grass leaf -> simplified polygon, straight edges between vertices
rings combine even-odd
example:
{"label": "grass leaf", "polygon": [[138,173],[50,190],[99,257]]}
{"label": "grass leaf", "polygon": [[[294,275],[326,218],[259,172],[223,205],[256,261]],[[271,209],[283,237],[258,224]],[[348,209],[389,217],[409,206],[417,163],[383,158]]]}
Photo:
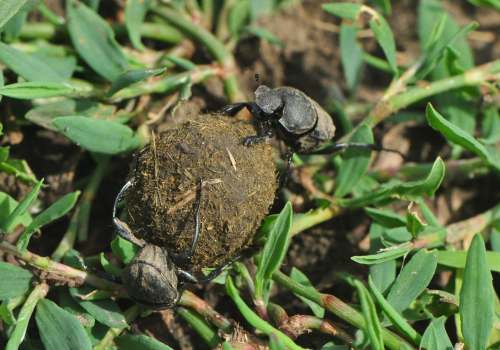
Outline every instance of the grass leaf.
{"label": "grass leaf", "polygon": [[20,76],[29,81],[52,82],[61,82],[66,79],[57,72],[57,71],[43,61],[32,55],[28,54],[13,47],[0,42],[0,61],[2,62],[13,71]]}
{"label": "grass leaf", "polygon": [[129,264],[138,252],[139,247],[128,241],[124,239],[117,235],[111,242],[111,248],[114,256],[118,258],[125,264]]}
{"label": "grass leaf", "polygon": [[67,96],[68,97],[74,96],[83,91],[78,89],[74,86],[65,83],[47,82],[23,82],[19,83],[14,83],[0,87],[0,95],[1,95],[17,99],[23,99],[30,100],[38,98],[61,97]]}
{"label": "grass leaf", "polygon": [[351,199],[343,199],[339,200],[339,204],[346,207],[353,208],[357,208],[362,207],[390,199],[395,197],[400,198],[415,199],[425,194],[431,197],[439,187],[445,175],[445,164],[439,156],[434,163],[430,171],[424,180],[401,183],[391,183],[381,186],[369,193],[359,197]]}
{"label": "grass leaf", "polygon": [[273,333],[269,336],[269,349],[272,350],[286,350],[286,348],[282,341]]}
{"label": "grass leaf", "polygon": [[173,350],[172,348],[161,342],[151,337],[141,334],[133,335],[135,334],[125,334],[115,339],[116,344],[120,350],[134,350],[138,349],[145,350]]}
{"label": "grass leaf", "polygon": [[165,72],[166,68],[162,68],[158,69],[148,69],[130,70],[123,73],[119,75],[117,79],[113,81],[110,89],[107,96],[111,96],[120,90],[133,84],[153,76],[159,75]]}
{"label": "grass leaf", "polygon": [[5,300],[24,295],[31,287],[33,277],[32,273],[27,270],[17,266],[4,262],[0,262],[0,279],[3,283],[0,283],[0,300]]}
{"label": "grass leaf", "polygon": [[104,20],[94,11],[79,1],[73,0],[68,0],[66,8],[68,19],[68,28],[70,36],[74,46],[79,54],[92,69],[109,81],[114,81],[127,68],[128,64],[126,58],[114,37],[114,33],[108,23]]}
{"label": "grass leaf", "polygon": [[[459,251],[439,250],[437,252],[438,260],[438,264],[455,268],[463,269],[466,265],[467,251]],[[486,257],[487,265],[489,269],[496,272],[500,272],[500,252],[486,251]]]}
{"label": "grass leaf", "polygon": [[[290,272],[290,277],[295,281],[306,287],[314,288],[307,276],[301,271],[297,267],[292,267],[291,274]],[[325,309],[320,305],[312,301],[297,294],[295,294],[300,300],[309,306],[315,316],[319,318],[323,318],[325,314]]]}
{"label": "grass leaf", "polygon": [[43,179],[36,184],[33,188],[23,199],[10,214],[6,217],[5,221],[0,223],[0,228],[5,232],[9,233],[15,228],[15,224],[19,219],[21,217],[25,214],[33,202],[37,197],[43,183]]}
{"label": "grass leaf", "polygon": [[440,132],[447,140],[464,148],[477,155],[486,162],[500,171],[500,165],[488,151],[483,144],[478,141],[471,135],[445,119],[440,113],[435,110],[433,106],[429,103],[426,109],[426,117],[429,124],[432,128]]}
{"label": "grass leaf", "polygon": [[284,257],[285,257],[288,245],[293,213],[291,203],[287,202],[277,218],[268,236],[262,252],[262,256],[258,265],[255,278],[256,280],[256,296],[261,297],[266,283],[270,280],[272,274],[279,268]]}
{"label": "grass leaf", "polygon": [[119,307],[113,300],[109,299],[89,301],[81,299],[81,295],[86,295],[92,292],[92,288],[84,286],[79,288],[70,288],[70,293],[77,303],[99,322],[111,328],[116,328],[121,329],[128,326],[126,319]]}
{"label": "grass leaf", "polygon": [[360,256],[352,256],[350,259],[360,264],[369,265],[379,264],[388,261],[394,260],[406,254],[412,250],[412,246],[410,242],[406,244],[403,244],[385,249],[379,253],[375,254]]}
{"label": "grass leaf", "polygon": [[463,282],[460,294],[460,298],[459,311],[462,323],[461,329],[466,346],[470,349],[480,350],[487,348],[489,336],[492,330],[494,319],[494,292],[491,273],[487,265],[485,244],[481,235],[477,234],[473,239],[467,255],[467,259],[463,275]]}
{"label": "grass leaf", "polygon": [[435,252],[431,252],[424,250],[420,250],[412,257],[408,263],[404,266],[390,290],[387,297],[387,301],[392,305],[397,312],[401,312],[407,308],[425,289],[432,279],[437,266],[437,256]]}
{"label": "grass leaf", "polygon": [[132,150],[138,147],[140,143],[138,138],[134,134],[133,130],[126,126],[116,122],[91,118],[80,116],[66,116],[53,119],[53,125],[63,134],[78,145],[87,150],[98,153],[109,154],[116,154]]}
{"label": "grass leaf", "polygon": [[342,66],[348,89],[352,92],[354,92],[360,79],[363,66],[363,51],[357,40],[357,35],[358,29],[353,24],[341,24],[339,37],[341,60]]}
{"label": "grass leaf", "polygon": [[[7,194],[3,192],[0,192],[0,227],[2,227],[2,224],[18,205],[18,202],[11,197]],[[32,220],[31,216],[27,211],[22,215],[17,217],[12,225],[15,227],[18,225],[28,226]]]}
{"label": "grass leaf", "polygon": [[380,15],[373,17],[369,22],[370,27],[378,43],[381,47],[392,70],[397,77],[398,74],[398,69],[396,59],[396,47],[394,37],[389,25],[385,19],[385,18]]}
{"label": "grass leaf", "polygon": [[125,23],[130,40],[133,46],[137,49],[143,51],[145,48],[141,41],[141,28],[146,14],[152,2],[151,0],[127,0],[125,8]]}
{"label": "grass leaf", "polygon": [[406,320],[398,311],[394,309],[390,303],[386,300],[382,294],[378,289],[373,281],[371,277],[369,277],[368,283],[371,291],[377,302],[384,313],[388,317],[392,324],[396,327],[405,335],[415,343],[418,344],[420,343],[421,337],[411,326]]}
{"label": "grass leaf", "polygon": [[355,279],[354,284],[357,289],[361,305],[361,309],[364,317],[365,323],[365,332],[367,333],[371,346],[370,348],[376,350],[384,350],[384,343],[381,332],[382,332],[382,328],[380,322],[378,318],[376,309],[373,301],[370,294],[364,285],[359,281]]}
{"label": "grass leaf", "polygon": [[[351,147],[346,150],[342,158],[343,159],[342,164],[339,169],[336,181],[337,186],[335,192],[335,197],[342,197],[349,193],[353,188],[365,174],[368,169],[372,151],[372,150],[355,147]],[[373,144],[373,136],[369,127],[363,124],[351,137],[350,142],[357,143],[364,143]]]}
{"label": "grass leaf", "polygon": [[61,308],[53,302],[47,299],[43,299],[38,303],[35,318],[43,344],[46,349],[57,350],[79,349],[80,350],[91,350],[92,346],[89,338],[82,325],[75,316]]}
{"label": "grass leaf", "polygon": [[323,10],[338,17],[353,20],[355,20],[358,16],[362,7],[362,5],[354,3],[331,3],[322,5]]}
{"label": "grass leaf", "polygon": [[248,323],[257,329],[265,334],[269,335],[274,333],[285,345],[288,349],[295,350],[303,350],[303,348],[294,343],[294,341],[266,321],[260,318],[244,301],[239,294],[239,293],[230,276],[226,280],[226,291],[235,304],[238,309]]}
{"label": "grass leaf", "polygon": [[41,213],[35,217],[28,227],[24,231],[18,240],[17,244],[18,250],[24,251],[27,247],[32,234],[40,228],[54,221],[63,216],[71,210],[75,205],[80,193],[79,190],[71,193],[67,194],[59,199]]}
{"label": "grass leaf", "polygon": [[26,4],[28,0],[2,0],[0,3],[0,31],[4,26],[12,17],[16,15],[21,8]]}
{"label": "grass leaf", "polygon": [[116,106],[102,104],[95,101],[84,99],[70,99],[66,98],[51,102],[37,106],[28,111],[28,113],[24,117],[33,123],[50,130],[57,131],[57,128],[52,124],[53,118],[72,115],[78,115],[96,118],[97,119],[110,119],[116,116]]}
{"label": "grass leaf", "polygon": [[17,350],[21,344],[24,340],[29,323],[33,312],[39,300],[45,297],[48,291],[48,286],[45,284],[40,284],[35,287],[26,300],[18,314],[14,329],[10,335],[9,335],[7,344],[4,350]]}
{"label": "grass leaf", "polygon": [[364,208],[367,215],[373,220],[377,223],[386,228],[394,228],[399,227],[406,226],[406,218],[389,210],[380,209],[368,207]]}
{"label": "grass leaf", "polygon": [[427,327],[422,337],[420,344],[420,348],[425,349],[431,349],[454,350],[453,344],[452,344],[446,331],[445,327],[446,317],[442,316],[431,321],[431,322]]}

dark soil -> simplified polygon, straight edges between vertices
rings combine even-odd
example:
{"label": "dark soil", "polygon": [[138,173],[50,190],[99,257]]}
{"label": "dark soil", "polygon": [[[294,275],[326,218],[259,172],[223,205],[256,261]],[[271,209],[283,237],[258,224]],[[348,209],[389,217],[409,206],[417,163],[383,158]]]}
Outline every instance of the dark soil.
{"label": "dark soil", "polygon": [[[299,5],[287,8],[283,11],[275,14],[268,18],[262,18],[258,24],[272,33],[283,43],[282,47],[254,38],[241,41],[236,50],[236,54],[241,72],[239,79],[241,85],[246,91],[248,96],[252,96],[252,92],[259,83],[275,87],[287,85],[301,90],[321,104],[330,96],[337,83],[341,81],[340,62],[336,34],[318,29],[319,20],[331,21],[332,17],[323,12],[318,2],[306,1],[304,5]],[[256,83],[254,77],[255,73],[259,75],[260,82]]]}
{"label": "dark soil", "polygon": [[135,184],[127,195],[128,222],[135,234],[150,243],[165,247],[178,254],[188,252],[192,242],[195,228],[195,217],[196,195],[200,180],[204,182],[201,192],[201,233],[192,261],[195,270],[208,266],[219,266],[225,264],[243,248],[248,247],[274,199],[277,186],[273,150],[270,145],[262,144],[247,147],[242,144],[243,137],[255,134],[251,124],[220,116],[205,115],[174,128],[166,131],[153,138],[149,146],[139,152],[136,166],[131,175],[135,180]]}

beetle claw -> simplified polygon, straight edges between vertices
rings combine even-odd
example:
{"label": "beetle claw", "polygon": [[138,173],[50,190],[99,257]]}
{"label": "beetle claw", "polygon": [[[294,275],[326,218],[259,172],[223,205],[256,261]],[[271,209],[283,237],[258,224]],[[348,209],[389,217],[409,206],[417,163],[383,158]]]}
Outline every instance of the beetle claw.
{"label": "beetle claw", "polygon": [[243,145],[247,147],[260,143],[264,142],[267,138],[267,136],[260,136],[257,135],[253,136],[245,137],[243,140]]}

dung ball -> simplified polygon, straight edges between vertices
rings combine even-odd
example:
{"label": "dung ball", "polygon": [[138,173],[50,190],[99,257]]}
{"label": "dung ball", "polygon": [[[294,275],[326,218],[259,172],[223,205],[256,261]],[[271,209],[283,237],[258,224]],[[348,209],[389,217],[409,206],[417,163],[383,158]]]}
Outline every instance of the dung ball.
{"label": "dung ball", "polygon": [[277,173],[274,160],[275,155],[272,146],[264,143],[248,146],[241,144],[244,138],[256,133],[250,123],[219,115],[202,115],[195,119],[153,137],[149,145],[138,152],[132,172],[133,185],[126,195],[128,223],[134,234],[149,243],[168,249],[170,256],[187,254],[190,250],[195,230],[195,218],[197,191],[201,181],[200,217],[201,227],[199,240],[191,260],[191,271],[198,271],[204,267],[219,267],[230,261],[251,244],[255,234],[273,202],[277,186]]}

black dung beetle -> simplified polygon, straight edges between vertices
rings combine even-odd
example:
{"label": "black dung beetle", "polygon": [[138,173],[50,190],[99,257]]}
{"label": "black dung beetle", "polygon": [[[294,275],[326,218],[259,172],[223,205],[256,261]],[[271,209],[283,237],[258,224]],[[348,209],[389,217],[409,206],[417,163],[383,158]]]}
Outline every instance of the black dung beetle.
{"label": "black dung beetle", "polygon": [[224,107],[221,112],[228,115],[235,115],[242,109],[246,107],[256,119],[257,135],[246,137],[243,142],[246,146],[265,141],[276,133],[290,147],[292,151],[301,154],[329,154],[350,147],[367,148],[373,150],[382,150],[401,153],[395,150],[386,149],[373,144],[355,143],[340,143],[323,146],[333,139],[336,129],[331,116],[315,101],[299,90],[291,87],[280,87],[272,89],[264,85],[260,85],[255,92],[255,102],[242,102],[229,105]]}
{"label": "black dung beetle", "polygon": [[192,256],[195,251],[200,232],[200,212],[202,188],[202,181],[198,187],[195,204],[195,231],[189,252],[180,254],[169,253],[166,248],[147,243],[133,234],[129,226],[116,216],[117,206],[127,191],[134,183],[133,177],[122,187],[115,200],[113,210],[113,223],[119,235],[123,238],[140,247],[140,251],[123,271],[122,280],[131,298],[139,303],[154,309],[163,309],[175,307],[180,298],[182,286],[185,282],[196,283],[206,282],[216,277],[225,266],[212,271],[208,276],[201,278],[197,278],[187,270],[190,266]]}

